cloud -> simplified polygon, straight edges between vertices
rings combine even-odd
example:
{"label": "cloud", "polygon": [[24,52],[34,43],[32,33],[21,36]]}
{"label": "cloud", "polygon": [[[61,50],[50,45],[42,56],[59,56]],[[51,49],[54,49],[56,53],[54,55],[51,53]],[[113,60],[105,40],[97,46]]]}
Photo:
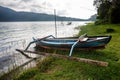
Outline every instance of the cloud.
{"label": "cloud", "polygon": [[68,15],[68,14],[67,10],[60,10],[58,11],[56,10],[57,13],[56,14],[61,16]]}
{"label": "cloud", "polygon": [[25,2],[29,2],[28,3],[34,0],[21,0],[21,1]]}
{"label": "cloud", "polygon": [[[10,8],[11,8],[18,11],[21,10],[23,10],[25,11],[26,10],[27,6],[26,8],[25,3],[22,3],[21,0],[1,0],[0,3],[0,5]],[[24,9],[25,9],[25,10],[24,10]]]}

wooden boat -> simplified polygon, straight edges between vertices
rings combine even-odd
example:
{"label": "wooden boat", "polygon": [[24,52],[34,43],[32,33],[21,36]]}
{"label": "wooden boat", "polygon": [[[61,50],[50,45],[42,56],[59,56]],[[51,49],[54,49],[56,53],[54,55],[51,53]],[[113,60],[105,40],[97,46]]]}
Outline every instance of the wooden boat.
{"label": "wooden boat", "polygon": [[89,50],[98,49],[105,48],[105,47],[109,42],[110,41],[112,36],[88,36],[85,34],[86,35],[82,35],[78,38],[79,37],[60,38],[55,38],[54,36],[50,35],[42,38],[34,39],[34,41],[30,42],[28,46],[26,47],[25,51],[27,51],[30,45],[34,43],[35,43],[37,48],[41,48],[52,49],[59,49],[66,50],[70,50],[69,56],[73,55],[72,54],[73,49],[78,50]]}
{"label": "wooden boat", "polygon": [[50,49],[57,49],[70,50],[73,44],[75,44],[74,48],[79,50],[94,49],[104,48],[109,42],[111,40],[111,36],[82,36],[78,38],[77,37],[67,38],[51,38],[37,39],[35,43],[36,43],[36,47],[40,47]]}

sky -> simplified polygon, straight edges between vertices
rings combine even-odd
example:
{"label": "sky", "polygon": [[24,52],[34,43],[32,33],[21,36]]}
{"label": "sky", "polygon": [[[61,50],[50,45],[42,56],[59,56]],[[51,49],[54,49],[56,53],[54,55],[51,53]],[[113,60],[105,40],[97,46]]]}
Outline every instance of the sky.
{"label": "sky", "polygon": [[25,11],[32,12],[43,13],[54,14],[54,10],[56,10],[56,14],[60,16],[64,16],[77,18],[86,19],[90,18],[90,16],[96,14],[95,6],[93,6],[93,0],[0,0],[0,5],[6,7],[10,8],[17,11]]}

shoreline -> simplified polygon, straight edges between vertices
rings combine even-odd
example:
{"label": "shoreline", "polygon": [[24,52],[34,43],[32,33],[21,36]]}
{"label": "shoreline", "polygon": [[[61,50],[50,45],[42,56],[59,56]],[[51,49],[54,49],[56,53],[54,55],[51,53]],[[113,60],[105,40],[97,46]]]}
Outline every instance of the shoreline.
{"label": "shoreline", "polygon": [[[120,56],[119,52],[120,52],[119,48],[120,42],[119,44],[120,38],[120,37],[117,37],[120,35],[119,31],[120,31],[119,25],[110,24],[104,25],[95,25],[92,23],[90,23],[86,25],[82,27],[81,26],[81,30],[79,34],[77,35],[80,35],[86,32],[87,32],[88,35],[112,35],[113,37],[109,44],[108,44],[104,50],[88,51],[89,52],[81,51],[77,52],[79,51],[74,52],[73,56],[83,58],[87,58],[96,60],[100,60],[104,61],[109,62],[109,63],[108,67],[101,67],[84,63],[72,61],[62,59],[58,58],[52,57],[47,58],[41,62],[41,61],[37,64],[38,66],[33,69],[29,69],[28,71],[23,74],[19,75],[20,76],[15,79],[16,80],[25,78],[25,76],[29,76],[24,80],[33,79],[47,79],[51,80],[55,79],[60,80],[64,78],[64,80],[70,79],[71,80],[76,79],[89,80],[87,79],[94,80],[92,79],[99,80],[110,80],[114,78],[115,79],[119,80],[120,78],[120,72],[117,71],[120,71]],[[68,55],[69,54],[65,51],[57,51],[58,54]],[[115,32],[107,32],[105,31],[109,28],[111,28],[115,30]],[[27,73],[33,73],[33,72],[35,73],[30,75]]]}

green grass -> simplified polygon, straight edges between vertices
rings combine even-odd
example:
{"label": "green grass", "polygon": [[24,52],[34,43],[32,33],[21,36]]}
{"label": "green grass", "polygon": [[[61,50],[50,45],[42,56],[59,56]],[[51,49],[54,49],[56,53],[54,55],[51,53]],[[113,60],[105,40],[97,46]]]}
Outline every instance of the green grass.
{"label": "green grass", "polygon": [[[74,56],[79,57],[92,59],[97,60],[105,61],[109,62],[109,63],[108,67],[102,67],[85,63],[72,61],[62,59],[53,57],[49,57],[42,61],[39,61],[36,68],[26,71],[17,77],[15,80],[120,80],[120,41],[120,36],[119,38],[120,32],[120,24],[115,25],[111,24],[103,25],[95,25],[91,23],[81,27],[81,33],[80,31],[79,35],[86,33],[89,35],[112,35],[112,39],[108,45],[107,44],[106,49],[94,51],[74,51],[72,56]],[[57,51],[57,53],[62,54],[68,55],[69,53],[66,51]],[[109,28],[111,28],[115,30],[114,32],[109,33],[105,30]]]}

